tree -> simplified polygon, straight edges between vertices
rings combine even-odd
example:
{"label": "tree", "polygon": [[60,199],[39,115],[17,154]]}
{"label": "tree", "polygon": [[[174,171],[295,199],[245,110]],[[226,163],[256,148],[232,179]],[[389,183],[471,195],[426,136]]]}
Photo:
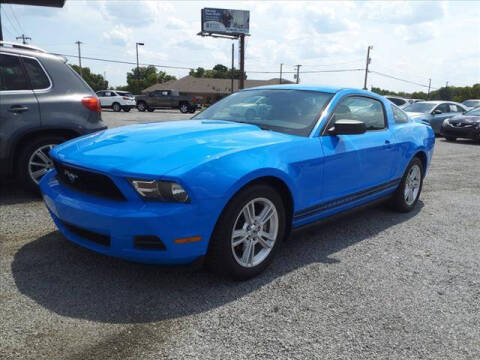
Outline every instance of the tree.
{"label": "tree", "polygon": [[100,90],[103,90],[108,88],[108,81],[104,79],[105,78],[101,75],[92,73],[88,67],[83,67],[81,68],[77,65],[72,65],[72,68],[78,73],[82,76],[82,77],[92,89],[96,92]]}
{"label": "tree", "polygon": [[[192,69],[188,75],[199,78],[212,78],[231,79],[232,75],[232,69],[225,66],[221,64],[217,64],[210,70],[206,70],[200,66],[195,70]],[[233,74],[234,79],[240,79],[240,70],[233,68]]]}
{"label": "tree", "polygon": [[480,99],[480,83],[472,86],[458,87],[453,86],[443,87],[430,92],[430,96],[427,96],[427,93],[422,91],[409,93],[405,92],[396,92],[379,88],[372,87],[372,91],[381,95],[393,95],[407,98],[420,99],[440,100],[462,102],[468,99]]}
{"label": "tree", "polygon": [[140,94],[142,90],[143,90],[157,83],[163,83],[172,80],[176,80],[176,77],[168,74],[162,71],[157,71],[156,67],[152,66],[146,67],[133,68],[130,72],[127,73],[127,85],[125,86],[117,87],[118,90],[128,91],[134,94]]}

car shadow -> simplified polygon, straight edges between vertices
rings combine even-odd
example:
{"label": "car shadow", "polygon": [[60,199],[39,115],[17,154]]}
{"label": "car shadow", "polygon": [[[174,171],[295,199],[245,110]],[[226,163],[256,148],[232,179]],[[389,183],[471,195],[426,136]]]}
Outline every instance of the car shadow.
{"label": "car shadow", "polygon": [[[442,138],[441,141],[447,143],[455,144],[456,143],[466,145],[479,145],[480,143],[479,141],[470,139],[458,138],[454,141],[449,141],[444,138]],[[437,140],[438,142],[438,139]]]}
{"label": "car shadow", "polygon": [[415,210],[406,214],[394,213],[383,205],[354,213],[342,218],[303,230],[294,232],[289,240],[282,244],[275,260],[265,272],[256,278],[243,282],[235,282],[212,274],[203,269],[191,271],[131,263],[97,254],[67,241],[58,231],[52,232],[22,247],[15,255],[12,265],[13,278],[20,292],[47,309],[63,316],[107,323],[146,323],[204,312],[236,300],[270,283],[283,275],[312,264],[323,266],[333,266],[340,261],[335,258],[335,253],[375,235],[394,225],[407,221],[422,210],[423,205],[420,201]]}
{"label": "car shadow", "polygon": [[18,182],[13,179],[5,179],[0,181],[0,206],[5,205],[19,204],[26,203],[34,201],[41,201],[41,195],[30,192],[22,188],[22,187]]}

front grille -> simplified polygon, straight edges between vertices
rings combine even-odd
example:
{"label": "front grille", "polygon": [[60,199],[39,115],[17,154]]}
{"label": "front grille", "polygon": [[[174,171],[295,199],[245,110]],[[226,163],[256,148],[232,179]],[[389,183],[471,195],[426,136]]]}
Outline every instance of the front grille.
{"label": "front grille", "polygon": [[98,197],[109,198],[107,199],[119,201],[125,200],[125,198],[113,181],[106,175],[79,169],[55,162],[55,167],[57,171],[57,177],[64,185],[84,193]]}
{"label": "front grille", "polygon": [[63,226],[72,233],[84,239],[97,244],[109,247],[110,245],[110,236],[105,235],[94,232],[65,222],[61,222]]}

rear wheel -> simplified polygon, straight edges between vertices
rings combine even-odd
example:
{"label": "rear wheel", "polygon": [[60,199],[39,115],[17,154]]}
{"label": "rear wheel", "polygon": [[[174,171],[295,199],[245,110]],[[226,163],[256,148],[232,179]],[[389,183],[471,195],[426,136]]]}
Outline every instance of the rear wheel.
{"label": "rear wheel", "polygon": [[394,209],[401,212],[408,212],[413,209],[418,201],[423,185],[423,178],[424,170],[422,161],[416,156],[410,163],[403,176],[400,184],[393,196],[391,202]]}
{"label": "rear wheel", "polygon": [[182,103],[179,105],[179,109],[181,113],[187,113],[189,111],[189,107],[187,103]]}
{"label": "rear wheel", "polygon": [[24,146],[19,155],[18,159],[17,176],[24,186],[26,188],[31,191],[38,192],[39,190],[38,184],[41,179],[49,170],[53,169],[53,163],[49,155],[50,150],[57,145],[67,140],[66,138],[59,136],[47,136],[38,138]]}
{"label": "rear wheel", "polygon": [[285,235],[286,223],[286,217],[284,205],[280,196],[275,190],[266,185],[254,185],[242,191],[233,198],[225,208],[217,224],[212,237],[207,257],[207,264],[210,269],[220,274],[226,274],[238,280],[246,280],[259,274],[269,265]]}
{"label": "rear wheel", "polygon": [[113,111],[115,112],[119,112],[121,111],[121,107],[119,103],[113,103],[112,106]]}
{"label": "rear wheel", "polygon": [[141,112],[145,112],[147,108],[145,102],[141,101],[143,102],[139,102],[137,105],[137,109]]}

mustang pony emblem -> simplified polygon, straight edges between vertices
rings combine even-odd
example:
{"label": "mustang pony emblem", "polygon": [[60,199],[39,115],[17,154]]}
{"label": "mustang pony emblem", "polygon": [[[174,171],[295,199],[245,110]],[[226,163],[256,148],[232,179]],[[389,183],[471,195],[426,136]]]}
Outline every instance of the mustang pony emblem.
{"label": "mustang pony emblem", "polygon": [[67,170],[64,170],[64,174],[68,179],[71,183],[73,183],[78,179],[78,175],[75,174]]}

